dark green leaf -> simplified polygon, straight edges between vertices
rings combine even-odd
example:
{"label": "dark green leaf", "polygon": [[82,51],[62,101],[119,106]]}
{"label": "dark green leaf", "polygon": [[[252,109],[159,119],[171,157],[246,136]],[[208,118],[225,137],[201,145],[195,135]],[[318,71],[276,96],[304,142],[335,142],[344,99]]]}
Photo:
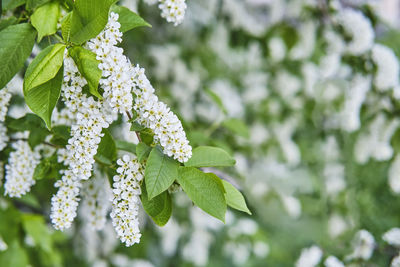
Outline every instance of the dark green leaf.
{"label": "dark green leaf", "polygon": [[152,149],[151,147],[142,142],[140,142],[136,147],[136,152],[137,158],[139,162],[143,162],[143,160],[147,158],[149,154]]}
{"label": "dark green leaf", "polygon": [[63,68],[60,68],[56,76],[43,84],[27,90],[26,91],[24,87],[24,94],[25,100],[30,109],[44,120],[48,129],[51,129],[51,116],[59,98],[61,90],[61,86],[63,78]]}
{"label": "dark green leaf", "polygon": [[17,18],[13,16],[10,17],[5,19],[1,19],[0,22],[0,31],[11,25],[13,25],[17,23]]}
{"label": "dark green leaf", "polygon": [[43,142],[47,136],[50,132],[47,129],[43,128],[38,128],[34,130],[32,130],[30,131],[28,139],[28,143],[32,149]]}
{"label": "dark green leaf", "polygon": [[158,195],[167,189],[174,181],[178,175],[178,169],[179,165],[178,162],[170,158],[162,152],[159,146],[153,148],[150,154],[146,164],[145,173],[145,180],[147,192],[150,199]]}
{"label": "dark green leaf", "polygon": [[78,68],[80,73],[84,76],[87,81],[89,85],[89,90],[91,94],[101,99],[102,97],[98,92],[98,87],[99,81],[102,76],[102,73],[98,66],[100,62],[96,58],[96,54],[80,46],[75,46],[68,50],[70,56],[72,57]]}
{"label": "dark green leaf", "polygon": [[226,199],[227,205],[228,205],[233,208],[247,213],[251,215],[252,214],[248,208],[246,204],[246,202],[243,196],[240,192],[240,191],[236,189],[233,185],[228,182],[224,180],[222,180],[223,185],[226,193]]}
{"label": "dark green leaf", "polygon": [[25,4],[26,0],[2,0],[2,9],[3,11],[12,10],[24,4]]}
{"label": "dark green leaf", "polygon": [[45,83],[55,77],[63,64],[64,52],[66,46],[62,44],[56,44],[47,47],[38,54],[31,63],[28,67],[24,79],[24,93],[29,92],[33,88]]}
{"label": "dark green leaf", "polygon": [[26,23],[21,23],[23,24],[12,25],[6,28],[0,32],[0,78],[0,89],[2,89],[14,76],[23,66],[25,61],[29,56],[32,50],[35,41],[36,31],[30,24]]}
{"label": "dark green leaf", "polygon": [[71,18],[71,26],[70,41],[76,44],[81,44],[88,40],[97,36],[105,27],[107,23],[108,19],[109,10],[111,6],[116,0],[76,0],[74,6],[73,14]]}
{"label": "dark green leaf", "polygon": [[195,204],[206,212],[218,219],[224,222],[227,205],[226,204],[224,187],[221,181],[218,177],[211,173],[205,173],[195,168],[191,167],[180,167],[179,169],[178,182],[189,197]]}
{"label": "dark green leaf", "polygon": [[68,142],[68,140],[71,136],[70,135],[70,127],[69,127],[65,125],[58,125],[54,127],[53,127],[51,131],[53,135],[52,139],[49,141],[53,144],[62,146],[66,146]]}
{"label": "dark green leaf", "polygon": [[59,16],[60,10],[60,6],[58,2],[50,2],[41,6],[35,10],[31,17],[31,22],[38,32],[38,42],[40,42],[43,37],[49,35],[56,33],[57,29],[57,24]]}
{"label": "dark green leaf", "polygon": [[100,143],[98,147],[97,154],[95,155],[95,159],[100,162],[107,165],[110,165],[116,160],[117,156],[117,151],[115,142],[112,136],[107,129],[103,129],[104,136],[102,138]]}
{"label": "dark green leaf", "polygon": [[194,149],[192,157],[185,163],[185,166],[198,167],[204,167],[225,166],[233,166],[235,163],[235,161],[227,152],[220,148],[216,147],[205,146],[201,146]]}
{"label": "dark green leaf", "polygon": [[130,131],[141,131],[145,129],[146,128],[138,123],[139,122],[133,121],[131,124]]}
{"label": "dark green leaf", "polygon": [[149,200],[147,195],[146,188],[143,183],[141,188],[142,190],[141,199],[143,207],[146,212],[153,220],[158,226],[164,226],[168,221],[172,213],[172,209],[171,198],[168,192],[166,191],[150,200]]}
{"label": "dark green leaf", "polygon": [[31,131],[32,129],[36,129],[40,128],[45,129],[45,125],[43,121],[37,115],[28,113],[24,116],[18,119],[7,118],[10,120],[7,124],[10,129],[17,131]]}
{"label": "dark green leaf", "polygon": [[146,26],[150,27],[152,26],[148,23],[142,18],[140,16],[129,9],[125,7],[117,5],[114,5],[111,7],[111,11],[119,14],[118,22],[121,24],[120,30],[121,32],[125,32],[137,27]]}
{"label": "dark green leaf", "polygon": [[136,153],[136,145],[132,143],[126,141],[120,140],[115,140],[117,149],[119,150],[123,150],[134,154]]}

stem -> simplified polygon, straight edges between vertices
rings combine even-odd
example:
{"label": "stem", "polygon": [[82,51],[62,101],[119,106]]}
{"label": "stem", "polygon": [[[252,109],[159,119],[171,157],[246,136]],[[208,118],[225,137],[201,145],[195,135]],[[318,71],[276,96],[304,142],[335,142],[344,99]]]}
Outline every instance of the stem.
{"label": "stem", "polygon": [[[42,144],[50,146],[56,148],[60,148],[60,146],[55,145],[48,142],[43,141]],[[28,141],[28,139],[24,138],[19,139],[11,138],[10,137],[10,142],[16,142],[21,140],[24,141]]]}

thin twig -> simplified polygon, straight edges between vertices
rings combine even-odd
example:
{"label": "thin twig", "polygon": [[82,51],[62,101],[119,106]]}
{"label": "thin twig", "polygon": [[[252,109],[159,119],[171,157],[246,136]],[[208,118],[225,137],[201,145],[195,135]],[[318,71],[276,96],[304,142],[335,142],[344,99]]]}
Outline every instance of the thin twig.
{"label": "thin twig", "polygon": [[[140,143],[141,142],[142,142],[139,132],[135,131],[135,133]],[[127,116],[130,121],[132,120],[132,118],[131,114],[127,111],[126,112]]]}

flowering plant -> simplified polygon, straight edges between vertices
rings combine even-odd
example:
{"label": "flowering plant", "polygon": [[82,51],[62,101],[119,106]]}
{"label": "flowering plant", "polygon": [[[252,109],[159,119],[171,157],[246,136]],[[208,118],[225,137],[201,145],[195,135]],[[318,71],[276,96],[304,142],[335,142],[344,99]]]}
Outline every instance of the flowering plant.
{"label": "flowering plant", "polygon": [[[157,225],[164,226],[171,217],[172,209],[171,194],[181,188],[197,206],[224,222],[227,206],[249,213],[243,196],[233,185],[210,172],[205,172],[200,168],[233,166],[236,162],[228,153],[219,147],[201,146],[192,149],[180,120],[166,104],[160,101],[143,68],[132,64],[118,45],[122,40],[123,33],[138,27],[150,26],[144,19],[127,8],[114,4],[115,0],[35,1],[7,1],[2,9],[9,12],[7,18],[0,20],[0,89],[1,115],[0,132],[1,161],[5,170],[4,185],[5,203],[12,203],[12,198],[26,198],[36,182],[54,184],[55,190],[47,191],[51,197],[50,219],[55,229],[64,231],[72,226],[80,201],[82,205],[84,221],[97,230],[103,229],[110,208],[113,227],[120,239],[127,247],[139,242],[141,237],[138,214],[140,204]],[[7,116],[7,108],[13,104],[13,82],[24,69],[23,99],[32,112],[18,118]],[[182,22],[186,6],[184,1],[160,1],[161,16],[176,25]],[[35,241],[40,243],[44,237],[36,233],[39,227],[43,232],[43,217],[35,215],[31,206],[16,223],[23,223],[25,229]],[[122,127],[123,135],[134,133],[137,139],[133,142],[113,138],[112,130],[127,124],[131,127]],[[1,241],[13,245],[18,249],[21,245],[13,234],[9,234],[0,227]],[[19,209],[8,205],[0,211],[1,217]],[[28,59],[30,63],[25,70],[24,64]],[[54,248],[46,247],[48,254]],[[35,58],[29,59],[32,52]]]}

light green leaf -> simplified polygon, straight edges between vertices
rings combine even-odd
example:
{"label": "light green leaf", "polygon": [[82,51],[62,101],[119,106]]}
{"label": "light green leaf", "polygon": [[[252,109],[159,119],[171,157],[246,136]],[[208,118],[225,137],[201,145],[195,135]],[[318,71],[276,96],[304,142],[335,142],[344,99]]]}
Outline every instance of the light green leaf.
{"label": "light green leaf", "polygon": [[249,130],[246,124],[241,120],[233,118],[223,121],[222,124],[223,126],[234,133],[245,138],[249,138],[250,134],[249,135]]}
{"label": "light green leaf", "polygon": [[57,73],[55,77],[48,81],[39,85],[28,90],[24,89],[24,94],[25,100],[29,108],[36,114],[44,120],[48,129],[51,129],[51,118],[53,110],[57,103],[60,96],[61,88],[63,77],[63,68],[60,68]]}
{"label": "light green leaf", "polygon": [[29,265],[29,263],[28,256],[25,249],[22,248],[17,241],[19,239],[14,239],[12,243],[9,246],[7,250],[1,253],[0,254],[0,266],[25,267]]}
{"label": "light green leaf", "polygon": [[220,148],[216,147],[205,146],[201,146],[194,149],[192,156],[185,164],[185,166],[198,167],[203,167],[224,166],[233,166],[235,163],[235,161],[227,152]]}
{"label": "light green leaf", "polygon": [[164,226],[168,221],[172,213],[172,209],[171,198],[167,190],[166,191],[150,200],[149,200],[144,182],[141,187],[142,192],[141,199],[143,207],[146,212],[153,220],[158,226]]}
{"label": "light green leaf", "polygon": [[108,19],[109,10],[111,6],[116,0],[76,0],[74,4],[74,8],[73,13],[71,19],[71,26],[70,41],[76,44],[81,44],[88,40],[97,36],[105,27],[107,23]]}
{"label": "light green leaf", "polygon": [[143,160],[147,158],[152,149],[151,147],[142,142],[140,142],[136,147],[136,152],[137,158],[139,162],[143,162]]}
{"label": "light green leaf", "polygon": [[9,26],[0,32],[0,78],[0,89],[2,89],[14,76],[23,66],[25,61],[29,56],[32,50],[35,41],[36,31],[30,24],[26,23],[14,25]]}
{"label": "light green leaf", "polygon": [[22,219],[23,229],[24,227],[25,232],[31,236],[34,241],[36,245],[43,249],[44,251],[49,252],[52,250],[52,245],[51,234],[42,216],[38,215],[30,214],[23,214]]}
{"label": "light green leaf", "polygon": [[63,64],[64,52],[66,46],[62,44],[56,44],[47,47],[38,54],[28,67],[25,74],[24,83],[24,92],[29,92],[33,88],[45,83],[54,78]]}
{"label": "light green leaf", "polygon": [[98,66],[100,62],[96,58],[96,54],[80,46],[74,46],[68,50],[69,54],[73,59],[77,66],[79,71],[84,77],[87,81],[89,86],[89,90],[91,94],[101,99],[102,97],[98,91],[98,87],[99,81],[102,76],[102,73]]}
{"label": "light green leaf", "polygon": [[178,169],[179,165],[178,162],[170,158],[162,152],[159,146],[153,148],[150,154],[146,164],[145,173],[145,178],[146,188],[150,199],[158,195],[167,189],[174,181],[178,175]]}
{"label": "light green leaf", "polygon": [[59,16],[60,7],[58,2],[50,2],[41,6],[35,10],[31,17],[31,21],[33,26],[35,27],[38,32],[38,42],[40,42],[43,37],[49,35],[56,33],[57,29],[57,24]]}
{"label": "light green leaf", "polygon": [[132,143],[126,141],[120,140],[115,140],[116,146],[118,150],[122,150],[135,154],[136,152],[136,145]]}
{"label": "light green leaf", "polygon": [[221,181],[218,177],[211,173],[205,173],[195,168],[191,167],[180,167],[179,170],[178,181],[183,189],[192,201],[199,207],[203,210],[221,221],[225,222],[225,215],[227,207],[225,198],[225,194],[224,187]]}
{"label": "light green leaf", "polygon": [[68,42],[70,38],[71,22],[72,15],[72,11],[71,11],[62,19],[61,24],[61,33],[64,41],[67,42]]}
{"label": "light green leaf", "polygon": [[107,165],[110,165],[116,160],[117,156],[117,151],[115,142],[112,136],[107,129],[103,129],[104,136],[102,138],[100,143],[98,147],[97,154],[95,155],[95,159],[100,162]]}
{"label": "light green leaf", "polygon": [[152,26],[148,23],[141,17],[140,16],[129,9],[125,7],[117,5],[112,5],[111,10],[111,11],[119,14],[118,22],[121,24],[120,30],[121,32],[125,32],[130,30],[134,28],[144,26],[150,27]]}
{"label": "light green leaf", "polygon": [[233,185],[228,182],[224,180],[222,180],[223,185],[226,193],[226,199],[227,205],[228,205],[233,208],[247,213],[251,215],[252,214],[248,208],[246,204],[246,202],[243,196],[240,191],[236,189]]}

